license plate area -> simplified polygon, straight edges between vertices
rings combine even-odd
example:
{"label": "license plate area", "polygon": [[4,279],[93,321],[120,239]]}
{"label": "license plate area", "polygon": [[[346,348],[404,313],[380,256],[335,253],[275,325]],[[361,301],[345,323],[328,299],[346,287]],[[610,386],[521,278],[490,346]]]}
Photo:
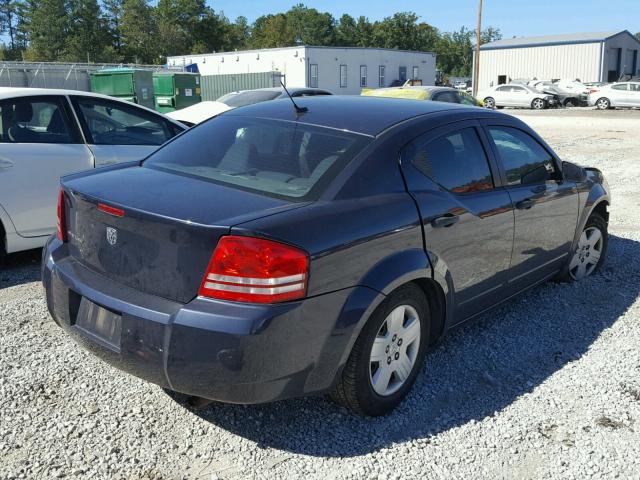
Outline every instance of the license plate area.
{"label": "license plate area", "polygon": [[82,296],[78,309],[74,326],[85,335],[106,347],[117,352],[120,352],[120,345],[122,321],[122,317],[120,313],[115,312],[92,302],[86,298]]}

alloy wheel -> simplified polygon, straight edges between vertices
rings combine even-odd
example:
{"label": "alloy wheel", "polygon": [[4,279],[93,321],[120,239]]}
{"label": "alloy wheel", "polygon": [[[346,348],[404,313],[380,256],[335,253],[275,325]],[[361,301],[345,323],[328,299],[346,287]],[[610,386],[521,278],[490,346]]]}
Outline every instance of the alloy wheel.
{"label": "alloy wheel", "polygon": [[541,99],[534,99],[532,103],[532,107],[535,109],[543,109],[544,107],[544,101]]}
{"label": "alloy wheel", "polygon": [[490,108],[491,109],[495,107],[495,103],[494,99],[489,97],[489,98],[484,99],[483,103],[486,108]]}
{"label": "alloy wheel", "polygon": [[603,246],[603,237],[601,231],[595,227],[589,227],[583,231],[579,240],[578,245],[569,266],[569,275],[575,280],[579,280],[591,274],[595,269],[601,257]]}
{"label": "alloy wheel", "polygon": [[416,309],[409,305],[400,305],[390,312],[382,324],[374,340],[370,356],[370,382],[375,392],[382,397],[391,395],[400,389],[410,375],[417,361],[420,344],[421,332],[420,320]]}
{"label": "alloy wheel", "polygon": [[598,109],[607,109],[610,107],[610,103],[608,99],[604,98],[602,98],[598,100],[596,105]]}

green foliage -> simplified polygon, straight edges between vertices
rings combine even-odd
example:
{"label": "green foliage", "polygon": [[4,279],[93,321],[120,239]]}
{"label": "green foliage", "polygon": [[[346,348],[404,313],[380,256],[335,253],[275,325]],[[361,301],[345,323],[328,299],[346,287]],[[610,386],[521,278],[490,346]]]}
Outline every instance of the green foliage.
{"label": "green foliage", "polygon": [[[282,13],[262,15],[251,26],[245,17],[239,17],[233,22],[207,5],[206,0],[117,0],[0,0],[0,35],[6,40],[0,51],[3,58],[49,61],[69,61],[162,63],[166,56],[250,48],[269,48],[299,45],[371,47],[436,52],[439,68],[450,75],[465,76],[470,74],[475,37],[474,31],[463,27],[459,31],[442,33],[412,12],[400,12],[379,21],[372,22],[364,16],[356,18],[344,13],[338,20],[328,13],[299,4]],[[502,37],[499,30],[489,27],[481,33],[482,44]]]}
{"label": "green foliage", "polygon": [[635,38],[639,41],[640,41],[640,32],[638,32],[635,34]]}

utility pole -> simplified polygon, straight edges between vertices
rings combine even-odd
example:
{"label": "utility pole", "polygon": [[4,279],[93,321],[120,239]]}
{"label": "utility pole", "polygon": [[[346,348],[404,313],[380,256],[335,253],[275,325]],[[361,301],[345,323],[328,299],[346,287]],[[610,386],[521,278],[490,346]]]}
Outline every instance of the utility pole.
{"label": "utility pole", "polygon": [[476,40],[475,65],[474,79],[473,84],[473,95],[476,96],[478,92],[479,68],[480,53],[481,31],[482,4],[482,0],[479,0],[478,17],[477,31]]}

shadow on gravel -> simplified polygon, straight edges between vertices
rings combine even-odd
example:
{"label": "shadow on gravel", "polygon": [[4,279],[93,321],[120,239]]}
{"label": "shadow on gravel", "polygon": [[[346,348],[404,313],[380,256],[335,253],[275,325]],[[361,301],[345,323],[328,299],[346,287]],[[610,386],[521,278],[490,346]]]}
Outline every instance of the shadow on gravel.
{"label": "shadow on gravel", "polygon": [[384,418],[366,419],[349,414],[332,403],[319,398],[298,399],[265,405],[249,406],[214,404],[193,413],[217,426],[254,441],[264,448],[269,447],[306,455],[347,457],[365,454],[392,444],[423,438],[427,439],[437,433],[495,414],[535,388],[564,366],[580,358],[600,335],[623,315],[640,294],[640,243],[611,235],[607,262],[597,275],[575,284],[545,284],[473,322],[452,332],[440,346],[427,356],[423,370],[407,400],[393,413]]}
{"label": "shadow on gravel", "polygon": [[9,255],[4,259],[4,263],[0,263],[0,289],[40,280],[41,276],[40,269],[42,249],[34,249]]}

